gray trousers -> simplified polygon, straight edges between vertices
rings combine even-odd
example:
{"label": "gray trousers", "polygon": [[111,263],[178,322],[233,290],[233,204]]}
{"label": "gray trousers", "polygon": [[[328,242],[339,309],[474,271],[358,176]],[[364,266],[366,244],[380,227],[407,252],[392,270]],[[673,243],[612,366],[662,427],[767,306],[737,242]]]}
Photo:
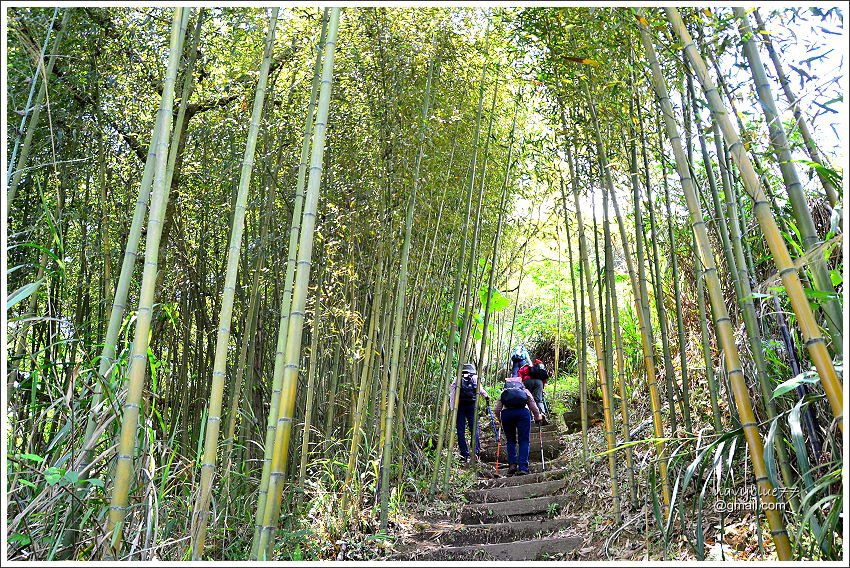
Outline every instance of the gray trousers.
{"label": "gray trousers", "polygon": [[543,393],[544,385],[542,380],[530,378],[523,381],[525,388],[529,390],[534,398],[537,405],[541,413],[548,414],[548,409],[544,407],[543,398]]}

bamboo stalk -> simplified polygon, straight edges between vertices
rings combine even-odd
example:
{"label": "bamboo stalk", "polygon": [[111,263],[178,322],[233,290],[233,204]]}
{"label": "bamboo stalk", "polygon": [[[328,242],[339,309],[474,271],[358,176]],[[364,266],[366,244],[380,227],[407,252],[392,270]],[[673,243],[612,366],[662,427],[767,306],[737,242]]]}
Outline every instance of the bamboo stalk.
{"label": "bamboo stalk", "polygon": [[[766,27],[757,8],[753,12],[759,28],[758,36],[767,50],[774,67],[776,75],[787,100],[790,105],[798,127],[803,138],[806,149],[812,161],[822,166],[826,165],[827,160],[819,150],[809,127],[800,109],[799,98],[794,94],[789,80],[784,70],[779,57],[772,43],[771,36]],[[840,198],[836,188],[824,175],[821,170],[815,168],[829,202],[833,208],[840,205]]]}
{"label": "bamboo stalk", "polygon": [[[390,365],[390,382],[388,392],[388,403],[385,421],[385,430],[388,434],[392,430],[398,385],[404,308],[408,277],[408,269],[413,227],[413,218],[420,181],[420,169],[425,150],[425,139],[430,109],[432,84],[436,56],[432,56],[429,66],[420,120],[418,137],[419,147],[413,173],[413,184],[407,206],[405,220],[404,241],[402,246],[398,278],[395,296]],[[388,524],[389,490],[389,474],[392,463],[393,439],[386,439],[383,445],[381,462],[380,529],[386,532]],[[404,400],[399,396],[399,404]]]}
{"label": "bamboo stalk", "polygon": [[259,488],[253,540],[250,558],[255,561],[259,553],[259,538],[267,500],[277,422],[283,393],[284,359],[287,347],[288,327],[292,301],[292,287],[294,281],[297,251],[301,229],[305,187],[310,149],[310,142],[313,135],[313,117],[320,86],[320,67],[323,44],[328,30],[327,8],[322,19],[322,27],[317,45],[313,79],[310,96],[305,117],[289,235],[283,291],[283,300],[281,304],[273,372],[270,403],[264,442],[263,466]]}
{"label": "bamboo stalk", "polygon": [[[591,299],[589,305],[591,334],[594,347],[597,357],[596,367],[602,393],[606,443],[608,452],[608,458],[614,514],[618,521],[621,517],[621,510],[616,471],[615,452],[614,427],[606,369],[604,364],[605,356],[600,335],[599,322],[595,303],[592,299],[593,287],[588,267],[588,259],[587,246],[578,193],[578,189],[573,172],[571,173],[573,196],[576,206],[576,215],[578,228],[579,246],[579,255],[582,263],[585,268],[584,273],[585,284]],[[572,152],[570,146],[566,145],[568,164],[572,164]],[[600,155],[598,159],[601,161],[605,159]],[[592,104],[588,105],[592,108]]]}
{"label": "bamboo stalk", "polygon": [[300,358],[305,304],[307,296],[322,169],[333,73],[333,67],[340,14],[340,8],[331,8],[322,72],[321,87],[318,101],[315,128],[313,134],[310,173],[304,203],[303,219],[298,248],[298,269],[293,286],[292,305],[287,331],[285,362],[283,368],[282,397],[276,426],[271,469],[266,504],[264,510],[258,546],[258,561],[269,558],[280,511],[284,477],[288,460]]}
{"label": "bamboo stalk", "polygon": [[[128,374],[128,392],[123,408],[123,415],[106,530],[110,538],[103,552],[105,560],[116,560],[121,556],[123,525],[129,505],[129,495],[133,478],[133,457],[136,446],[136,432],[139,420],[141,400],[148,360],[147,354],[153,307],[154,289],[158,264],[159,244],[162,228],[162,218],[168,202],[169,186],[165,183],[169,142],[165,135],[157,137],[156,152],[156,162],[145,250],[145,259],[130,367]],[[174,10],[171,27],[169,54],[167,68],[163,83],[163,94],[157,119],[159,132],[167,132],[171,129],[174,89],[185,28],[181,28],[184,9],[179,7]]]}
{"label": "bamboo stalk", "polygon": [[[735,398],[745,438],[750,450],[750,457],[759,491],[759,496],[769,523],[779,559],[788,560],[792,556],[790,543],[781,512],[778,508],[773,486],[768,478],[763,455],[763,445],[753,411],[730,320],[724,302],[707,232],[699,203],[675,122],[675,116],[661,69],[649,34],[648,23],[638,11],[638,25],[643,46],[652,71],[653,85],[660,102],[668,137],[672,145],[676,164],[690,215],[690,221],[697,240],[698,252],[703,266],[718,339],[723,350],[726,368]],[[675,10],[665,10],[677,30],[679,25],[684,26]]]}
{"label": "bamboo stalk", "polygon": [[746,190],[754,202],[753,209],[776,265],[794,311],[809,355],[818,372],[834,417],[838,423],[839,428],[843,433],[843,398],[841,381],[837,375],[828,349],[818,327],[785,242],[778,228],[766,196],[759,182],[759,178],[726,111],[714,81],[709,75],[705,64],[676,9],[665,8],[666,13],[676,33],[684,44],[684,49],[708,100],[712,112],[719,125],[730,152],[738,167]]}
{"label": "bamboo stalk", "polygon": [[[753,37],[753,31],[748,24],[746,11],[740,8],[733,8],[733,12],[739,21],[739,27],[743,43],[742,48],[755,84],[759,102],[764,114],[770,134],[770,146],[776,157],[802,240],[804,251],[810,252],[821,244],[797,171],[785,132],[766,73]],[[843,350],[843,307],[840,298],[836,293],[825,260],[821,254],[815,254],[809,263],[815,288],[833,296],[821,304],[827,331],[832,341],[833,350],[840,355]]]}
{"label": "bamboo stalk", "polygon": [[[32,115],[25,114],[22,120],[7,170],[7,183],[9,184],[7,192],[7,207],[10,207],[15,198],[18,187],[25,171],[32,145],[33,135],[39,124],[42,105],[47,95],[47,88],[48,80],[51,76],[58,53],[58,49],[70,21],[72,9],[65,9],[51,48],[51,54],[45,66],[44,57],[46,48],[53,25],[52,19],[37,65],[36,73],[43,76],[39,91],[31,107],[32,91],[35,87],[38,77],[32,81],[30,96],[27,102],[27,111],[32,110]],[[20,147],[20,156],[16,158],[16,152],[19,148],[20,134],[26,128],[23,143]],[[57,16],[58,8],[55,8],[53,16],[53,20]],[[29,116],[29,124],[26,123]]]}

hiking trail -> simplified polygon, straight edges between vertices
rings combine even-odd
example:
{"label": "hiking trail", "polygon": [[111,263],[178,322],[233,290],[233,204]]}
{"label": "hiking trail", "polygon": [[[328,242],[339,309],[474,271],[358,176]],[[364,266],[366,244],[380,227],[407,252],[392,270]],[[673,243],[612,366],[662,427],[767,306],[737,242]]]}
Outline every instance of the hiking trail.
{"label": "hiking trail", "polygon": [[[460,510],[458,522],[440,517],[425,519],[417,536],[393,558],[400,560],[436,561],[441,560],[487,560],[506,561],[562,559],[571,553],[585,541],[578,533],[577,517],[568,513],[570,481],[564,460],[569,457],[563,455],[562,428],[553,423],[542,427],[539,434],[536,426],[532,428],[529,474],[507,477],[506,450],[502,442],[498,477],[495,470],[496,446],[493,433],[487,429],[481,432],[481,463],[477,465],[479,480],[472,489],[463,494],[464,504]],[[541,435],[544,463],[541,459]]]}

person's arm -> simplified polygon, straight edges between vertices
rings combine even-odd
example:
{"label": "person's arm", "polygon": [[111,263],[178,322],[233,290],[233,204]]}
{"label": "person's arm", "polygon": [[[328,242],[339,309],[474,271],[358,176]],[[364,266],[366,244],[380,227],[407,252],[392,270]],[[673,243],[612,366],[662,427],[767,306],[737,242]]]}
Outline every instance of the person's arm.
{"label": "person's arm", "polygon": [[533,396],[529,390],[525,389],[527,397],[528,406],[532,413],[536,422],[541,422],[542,418],[540,411],[535,401]]}

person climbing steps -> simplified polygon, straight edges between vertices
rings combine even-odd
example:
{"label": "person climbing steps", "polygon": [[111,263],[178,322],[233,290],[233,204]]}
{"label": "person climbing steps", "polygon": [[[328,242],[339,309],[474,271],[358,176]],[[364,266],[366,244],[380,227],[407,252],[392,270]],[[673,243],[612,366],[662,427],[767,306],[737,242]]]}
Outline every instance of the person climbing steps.
{"label": "person climbing steps", "polygon": [[525,388],[519,377],[511,377],[506,380],[505,385],[495,406],[495,413],[505,437],[509,464],[507,476],[524,475],[529,474],[529,462],[531,423],[532,415],[535,422],[540,424],[543,418],[531,392]]}
{"label": "person climbing steps", "polygon": [[540,359],[535,359],[532,365],[526,365],[520,368],[519,375],[526,389],[530,391],[543,417],[542,425],[549,424],[548,415],[549,413],[544,401],[543,391],[548,378],[548,373],[545,366]]}
{"label": "person climbing steps", "polygon": [[[475,366],[471,363],[465,363],[461,371],[460,388],[456,425],[458,440],[458,449],[461,456],[461,462],[464,466],[470,462],[470,453],[465,434],[466,428],[469,428],[471,438],[474,438],[476,460],[481,451],[479,434],[476,425],[476,404],[477,400],[476,391],[489,403],[490,397],[479,383]],[[457,377],[450,386],[450,408],[454,407],[456,394],[458,390]]]}

